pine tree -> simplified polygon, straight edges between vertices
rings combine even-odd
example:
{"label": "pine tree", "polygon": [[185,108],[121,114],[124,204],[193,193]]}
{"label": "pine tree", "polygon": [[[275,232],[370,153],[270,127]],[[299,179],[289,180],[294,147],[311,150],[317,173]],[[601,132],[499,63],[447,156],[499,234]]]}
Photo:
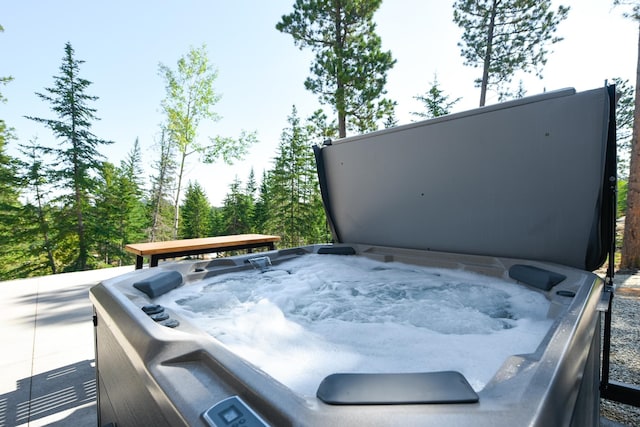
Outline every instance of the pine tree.
{"label": "pine tree", "polygon": [[253,168],[251,168],[250,171],[245,187],[247,196],[249,196],[252,200],[255,198],[255,194],[257,190],[257,186],[255,178],[255,174]]}
{"label": "pine tree", "polygon": [[[13,271],[13,266],[20,262],[18,255],[20,244],[16,239],[14,231],[16,223],[19,219],[18,213],[20,204],[18,199],[19,193],[19,189],[18,184],[15,179],[15,175],[17,170],[16,161],[13,157],[7,154],[6,150],[9,142],[15,138],[12,128],[7,125],[4,120],[0,119],[0,241],[4,242],[0,247],[0,280],[17,277]],[[0,76],[0,87],[10,82],[12,77],[4,77]],[[0,91],[0,103],[4,103],[7,101]],[[4,31],[3,27],[0,24],[0,33]]]}
{"label": "pine tree", "polygon": [[270,192],[271,175],[264,171],[263,172],[262,179],[258,191],[256,202],[255,200],[254,211],[252,221],[252,228],[259,233],[270,234],[275,232],[269,229],[268,228],[271,212],[271,205],[270,201],[271,197]]}
{"label": "pine tree", "polygon": [[25,191],[23,195],[25,199],[20,215],[23,224],[17,228],[16,233],[21,241],[28,242],[28,251],[25,257],[25,262],[20,266],[19,277],[26,277],[35,275],[56,274],[58,269],[54,254],[57,241],[55,227],[51,227],[53,210],[50,204],[50,171],[47,167],[42,147],[38,145],[36,139],[31,139],[28,145],[20,145],[20,151],[26,160],[20,161],[20,169],[18,176]]}
{"label": "pine tree", "polygon": [[637,63],[634,102],[633,127],[629,165],[629,174],[627,188],[627,202],[620,268],[625,269],[640,269],[640,263],[640,150],[640,144],[639,140],[640,130],[640,19],[640,1],[628,1],[616,0],[613,5],[631,5],[631,12],[624,15],[634,20],[638,25],[639,31],[639,40],[638,49],[636,53]]}
{"label": "pine tree", "polygon": [[118,173],[116,168],[111,162],[104,162],[102,167],[99,181],[95,191],[95,204],[92,213],[96,218],[91,231],[96,249],[100,259],[99,266],[104,267],[116,262],[122,255],[119,248],[119,228],[121,220],[121,200],[120,196],[117,192],[118,186]]}
{"label": "pine tree", "polygon": [[348,129],[360,132],[377,129],[377,123],[394,112],[395,103],[388,99],[384,98],[387,73],[395,64],[390,51],[383,51],[380,37],[376,34],[373,16],[380,6],[382,0],[335,0],[330,2],[322,0],[295,0],[293,12],[282,17],[276,26],[277,30],[291,35],[296,45],[301,49],[308,47],[316,54],[311,67],[312,76],[306,79],[305,84],[306,89],[319,96],[319,101],[334,108],[338,117],[339,138],[345,137]]}
{"label": "pine tree", "polygon": [[211,206],[204,191],[198,182],[189,182],[185,193],[185,197],[181,207],[181,217],[179,237],[184,239],[193,238],[208,237],[211,230]]}
{"label": "pine tree", "polygon": [[162,127],[160,138],[157,144],[158,151],[160,157],[152,166],[156,173],[152,178],[151,187],[148,206],[150,219],[150,223],[148,235],[148,239],[152,242],[165,240],[171,238],[173,234],[173,218],[174,210],[172,207],[171,197],[173,193],[174,177],[175,171],[177,167],[174,157],[174,145],[167,139],[165,129]]}
{"label": "pine tree", "polygon": [[95,114],[96,110],[88,105],[99,98],[85,94],[91,82],[79,76],[80,65],[85,61],[75,59],[72,45],[67,42],[59,76],[54,76],[54,87],[45,88],[46,93],[36,93],[40,99],[51,104],[52,111],[57,115],[57,119],[49,119],[33,117],[28,118],[45,125],[61,143],[55,147],[48,149],[54,154],[59,165],[55,172],[56,184],[58,188],[65,192],[59,200],[63,205],[62,217],[57,219],[57,223],[63,225],[63,232],[75,234],[69,237],[69,241],[77,245],[77,251],[70,269],[75,270],[85,270],[89,265],[90,238],[87,234],[87,223],[91,195],[95,187],[95,178],[94,173],[100,170],[102,157],[97,148],[110,142],[98,138],[90,131],[92,122],[98,120]]}
{"label": "pine tree", "polygon": [[221,208],[212,206],[210,210],[209,217],[210,227],[208,235],[213,236],[218,236],[226,234],[226,228],[224,222],[223,209]]}
{"label": "pine tree", "polygon": [[519,70],[533,72],[539,77],[547,60],[547,45],[557,43],[563,39],[554,36],[559,23],[567,17],[570,8],[560,5],[556,11],[551,10],[551,0],[458,0],[453,5],[454,11],[453,20],[463,30],[462,41],[459,45],[466,65],[482,68],[482,77],[475,82],[481,88],[480,106],[484,106],[486,101],[486,92],[491,87],[495,87],[499,92],[510,83],[514,74]]}
{"label": "pine tree", "polygon": [[449,96],[444,94],[444,91],[440,89],[439,84],[437,79],[437,75],[434,75],[432,85],[428,92],[423,95],[418,95],[413,98],[423,103],[426,111],[412,112],[411,114],[423,119],[429,119],[445,115],[450,113],[451,109],[461,98],[457,98],[451,102]]}
{"label": "pine tree", "polygon": [[616,107],[616,125],[618,178],[624,180],[628,179],[629,171],[629,161],[631,149],[631,144],[634,116],[634,87],[629,85],[629,80],[624,80],[620,78],[613,78],[612,83],[616,85],[616,91],[619,98]]}
{"label": "pine tree", "polygon": [[107,265],[123,265],[133,262],[133,256],[124,251],[126,244],[144,240],[144,233],[146,225],[144,205],[142,198],[143,193],[140,180],[141,167],[140,162],[140,147],[137,138],[132,149],[117,168],[112,163],[105,162],[102,170],[100,184],[96,190],[94,214],[97,218],[93,234],[96,238],[96,245],[101,260]]}
{"label": "pine tree", "polygon": [[288,119],[289,127],[283,131],[272,175],[270,190],[270,211],[277,214],[270,216],[269,229],[281,236],[283,246],[297,246],[309,243],[314,243],[318,235],[318,226],[319,194],[314,160],[310,142],[311,138],[310,133],[314,128],[313,126],[302,126],[296,110],[294,106]]}
{"label": "pine tree", "polygon": [[143,176],[141,150],[138,138],[136,138],[134,145],[126,157],[121,163],[118,169],[117,193],[121,198],[122,208],[123,212],[120,227],[120,240],[119,245],[125,260],[133,260],[133,256],[128,254],[124,250],[126,244],[143,241],[145,238],[145,230],[148,226],[148,222],[145,211],[144,194],[144,185],[141,177]]}
{"label": "pine tree", "polygon": [[252,229],[251,208],[252,203],[246,193],[242,188],[240,180],[236,177],[229,187],[229,192],[225,198],[222,210],[223,221],[225,229],[224,234],[241,234],[250,233]]}
{"label": "pine tree", "polygon": [[[7,126],[4,120],[0,118],[0,150],[3,150],[11,139],[15,139],[15,135],[13,133],[13,129]],[[0,86],[4,86],[13,80],[13,77],[9,76],[0,76]],[[5,103],[7,100],[0,91],[0,103]],[[0,33],[4,32],[4,28],[0,24]]]}
{"label": "pine tree", "polygon": [[20,221],[20,204],[18,199],[19,193],[18,183],[15,178],[17,170],[16,159],[8,155],[5,150],[5,144],[9,138],[0,140],[0,240],[5,243],[0,244],[0,280],[18,277],[13,267],[20,262],[20,254],[22,244],[15,234],[15,230]]}

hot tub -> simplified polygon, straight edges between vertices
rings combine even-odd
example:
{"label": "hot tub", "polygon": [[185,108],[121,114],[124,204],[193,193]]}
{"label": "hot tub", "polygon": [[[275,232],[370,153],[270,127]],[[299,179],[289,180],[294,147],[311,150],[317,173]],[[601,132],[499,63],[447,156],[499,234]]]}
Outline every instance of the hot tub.
{"label": "hot tub", "polygon": [[169,263],[110,279],[91,289],[95,321],[99,425],[190,425],[435,426],[598,425],[602,279],[590,272],[603,263],[610,242],[611,176],[611,87],[579,93],[565,90],[338,141],[315,148],[325,209],[336,242],[212,260]]}

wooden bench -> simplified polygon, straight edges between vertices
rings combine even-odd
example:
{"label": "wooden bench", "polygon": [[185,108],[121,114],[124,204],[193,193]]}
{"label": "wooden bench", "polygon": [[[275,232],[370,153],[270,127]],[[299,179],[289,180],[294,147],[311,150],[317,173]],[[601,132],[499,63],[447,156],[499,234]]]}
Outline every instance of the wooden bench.
{"label": "wooden bench", "polygon": [[253,248],[266,247],[271,250],[275,249],[275,243],[280,241],[280,237],[273,235],[249,234],[243,234],[241,235],[233,235],[157,242],[141,243],[130,244],[126,245],[125,250],[136,255],[136,269],[141,269],[143,265],[143,256],[150,256],[149,267],[157,267],[159,259],[172,258],[191,255],[246,249],[250,252]]}

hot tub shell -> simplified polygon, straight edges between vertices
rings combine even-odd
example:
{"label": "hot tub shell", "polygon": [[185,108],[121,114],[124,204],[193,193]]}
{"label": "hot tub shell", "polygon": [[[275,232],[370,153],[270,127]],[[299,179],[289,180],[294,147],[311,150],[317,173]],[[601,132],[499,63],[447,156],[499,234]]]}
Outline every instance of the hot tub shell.
{"label": "hot tub shell", "polygon": [[[612,158],[613,89],[605,88],[580,93],[565,90],[338,141],[315,149],[322,194],[336,244],[307,246],[264,253],[275,264],[307,254],[327,252],[441,268],[460,269],[514,282],[545,294],[551,303],[548,316],[554,323],[535,352],[509,356],[473,403],[329,404],[318,398],[298,395],[234,353],[212,337],[170,309],[167,313],[181,324],[173,329],[156,322],[140,309],[155,301],[133,284],[169,281],[171,286],[188,286],[214,276],[250,268],[251,255],[212,260],[169,263],[110,279],[91,289],[95,324],[99,425],[207,425],[203,413],[217,403],[237,395],[260,419],[273,426],[385,425],[460,426],[568,425],[585,426],[599,424],[600,314],[605,283],[591,271],[603,263],[611,243],[612,182],[615,189],[615,162]],[[514,274],[521,265],[542,272],[542,279]],[[566,277],[557,284],[540,283],[555,275]]]}

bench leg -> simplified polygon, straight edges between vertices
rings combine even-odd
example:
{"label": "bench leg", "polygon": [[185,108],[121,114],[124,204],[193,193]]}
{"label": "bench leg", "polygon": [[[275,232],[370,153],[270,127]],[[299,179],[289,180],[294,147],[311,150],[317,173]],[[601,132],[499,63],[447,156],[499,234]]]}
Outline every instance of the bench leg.
{"label": "bench leg", "polygon": [[151,255],[150,262],[150,267],[157,267],[159,258],[157,255]]}
{"label": "bench leg", "polygon": [[137,255],[136,258],[136,262],[135,269],[142,269],[143,267],[143,257],[139,255]]}

